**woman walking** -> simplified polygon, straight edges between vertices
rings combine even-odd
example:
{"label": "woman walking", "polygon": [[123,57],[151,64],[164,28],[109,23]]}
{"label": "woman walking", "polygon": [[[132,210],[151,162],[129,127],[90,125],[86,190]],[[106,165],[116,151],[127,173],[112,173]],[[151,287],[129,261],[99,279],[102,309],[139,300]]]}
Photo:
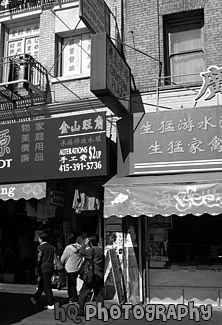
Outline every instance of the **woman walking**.
{"label": "woman walking", "polygon": [[80,270],[82,258],[79,254],[79,249],[81,246],[77,243],[76,242],[76,236],[73,234],[71,234],[67,236],[67,245],[61,257],[61,261],[63,265],[64,264],[67,275],[68,281],[68,295],[69,303],[73,303],[77,304],[78,302],[77,285],[77,278]]}

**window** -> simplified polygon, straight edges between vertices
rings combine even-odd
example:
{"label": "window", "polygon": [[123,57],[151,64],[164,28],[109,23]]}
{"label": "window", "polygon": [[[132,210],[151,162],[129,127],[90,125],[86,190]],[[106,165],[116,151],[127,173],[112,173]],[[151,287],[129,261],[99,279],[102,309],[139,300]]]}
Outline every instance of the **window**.
{"label": "window", "polygon": [[61,39],[61,61],[62,59],[60,70],[60,76],[75,76],[80,75],[85,76],[90,74],[90,63],[91,47],[90,34],[86,32],[85,34],[77,35],[73,37],[66,37]]}
{"label": "window", "polygon": [[[24,62],[24,55],[28,54],[38,61],[39,57],[39,36],[40,30],[39,21],[36,21],[31,24],[22,24],[16,25],[10,28],[6,28],[6,41],[4,49],[4,58],[3,77],[3,81],[14,81],[20,79],[28,78],[28,79],[32,78],[32,82],[39,85],[39,79],[38,74],[29,71],[29,69],[25,69]],[[16,86],[10,84],[10,90],[15,90]]]}
{"label": "window", "polygon": [[203,33],[203,19],[202,15],[197,17],[177,19],[178,20],[166,20],[165,24],[166,28],[166,74],[167,76],[171,76],[171,82],[177,83],[184,82],[193,82],[202,80],[199,73],[205,70],[204,50]]}
{"label": "window", "polygon": [[184,217],[173,215],[170,217],[160,217],[167,220],[163,223],[159,223],[159,228],[150,227],[153,225],[158,225],[158,220],[159,216],[154,216],[151,223],[149,225],[149,262],[151,268],[172,268],[173,265],[179,268],[188,270],[190,266],[194,266],[198,269],[222,269],[221,259],[222,253],[222,240],[221,235],[222,219],[222,215],[214,216],[205,214],[200,217],[191,214]]}
{"label": "window", "polygon": [[22,54],[29,54],[37,60],[38,60],[39,56],[39,25],[38,23],[36,24],[25,25],[21,26],[12,28],[9,29],[7,47],[7,51],[6,56],[10,56]]}

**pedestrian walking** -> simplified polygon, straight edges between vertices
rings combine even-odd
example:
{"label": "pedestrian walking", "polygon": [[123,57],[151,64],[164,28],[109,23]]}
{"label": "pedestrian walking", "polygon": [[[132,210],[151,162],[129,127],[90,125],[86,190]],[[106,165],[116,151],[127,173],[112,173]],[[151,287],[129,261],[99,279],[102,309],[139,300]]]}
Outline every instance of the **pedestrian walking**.
{"label": "pedestrian walking", "polygon": [[36,305],[38,301],[44,290],[48,302],[47,309],[54,309],[54,300],[51,285],[51,278],[53,274],[54,268],[54,257],[56,253],[56,251],[55,247],[48,243],[48,234],[45,232],[41,232],[39,235],[39,242],[40,244],[37,249],[37,259],[36,268],[37,272],[38,284],[37,290],[33,296],[31,298],[31,304]]}
{"label": "pedestrian walking", "polygon": [[78,237],[77,235],[76,242],[81,245],[82,245],[85,240],[86,239],[88,235],[86,227],[83,227],[80,235]]}
{"label": "pedestrian walking", "polygon": [[82,260],[81,256],[79,254],[79,250],[81,246],[77,243],[76,242],[76,235],[72,234],[70,234],[69,236],[68,234],[66,241],[67,241],[67,245],[65,248],[61,257],[61,261],[63,265],[64,264],[67,275],[68,281],[68,295],[69,303],[73,303],[78,304],[77,283],[77,278],[79,274],[80,269]]}
{"label": "pedestrian walking", "polygon": [[84,315],[84,310],[86,301],[89,294],[92,289],[95,297],[96,303],[101,302],[104,306],[104,275],[105,257],[102,249],[98,243],[98,235],[93,235],[86,239],[82,245],[79,251],[80,256],[84,257],[84,263],[88,260],[93,260],[93,277],[91,282],[87,282],[83,280],[84,282],[79,294],[79,315],[82,316]]}

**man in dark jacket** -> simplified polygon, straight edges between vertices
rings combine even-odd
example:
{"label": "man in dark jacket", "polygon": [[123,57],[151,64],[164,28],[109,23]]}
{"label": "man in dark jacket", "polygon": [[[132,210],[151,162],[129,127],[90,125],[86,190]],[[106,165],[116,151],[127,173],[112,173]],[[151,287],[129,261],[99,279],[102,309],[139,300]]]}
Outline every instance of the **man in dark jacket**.
{"label": "man in dark jacket", "polygon": [[37,249],[37,261],[36,265],[38,281],[38,287],[36,293],[31,297],[31,301],[33,305],[37,304],[38,299],[44,291],[47,298],[48,304],[47,308],[50,309],[54,309],[54,302],[53,295],[51,287],[51,278],[53,273],[54,267],[54,255],[56,254],[56,250],[54,246],[50,245],[48,242],[48,237],[47,233],[43,232],[41,232],[39,236],[39,242],[40,244]]}
{"label": "man in dark jacket", "polygon": [[98,239],[96,235],[95,236],[91,236],[85,240],[81,247],[79,251],[80,256],[86,259],[93,259],[94,263],[94,274],[92,282],[88,283],[84,282],[79,294],[79,314],[80,316],[84,315],[84,308],[89,292],[93,289],[95,299],[97,303],[100,302],[104,305],[104,275],[105,257],[102,248],[98,246]]}

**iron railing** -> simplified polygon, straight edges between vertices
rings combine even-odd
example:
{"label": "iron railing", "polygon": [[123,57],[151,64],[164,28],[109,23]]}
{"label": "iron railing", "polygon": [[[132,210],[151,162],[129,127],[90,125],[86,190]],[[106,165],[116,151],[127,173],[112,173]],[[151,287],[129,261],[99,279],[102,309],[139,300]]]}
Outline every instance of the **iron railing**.
{"label": "iron railing", "polygon": [[0,103],[18,103],[25,100],[27,101],[31,100],[31,102],[44,102],[47,96],[47,92],[49,89],[49,83],[47,70],[36,60],[32,56],[28,54],[24,54],[20,55],[16,55],[8,57],[0,57],[0,72],[1,76],[0,89]]}
{"label": "iron railing", "polygon": [[48,81],[48,76],[46,68],[43,66],[29,54],[22,54],[6,57],[0,57],[0,70],[2,70],[2,83],[5,83],[9,85],[12,84],[16,81],[21,80],[25,80],[30,83],[38,87],[42,91],[44,91]]}
{"label": "iron railing", "polygon": [[73,2],[73,0],[0,0],[0,13],[5,11],[8,10],[15,12],[20,11],[32,10],[40,8],[54,5],[59,4]]}

